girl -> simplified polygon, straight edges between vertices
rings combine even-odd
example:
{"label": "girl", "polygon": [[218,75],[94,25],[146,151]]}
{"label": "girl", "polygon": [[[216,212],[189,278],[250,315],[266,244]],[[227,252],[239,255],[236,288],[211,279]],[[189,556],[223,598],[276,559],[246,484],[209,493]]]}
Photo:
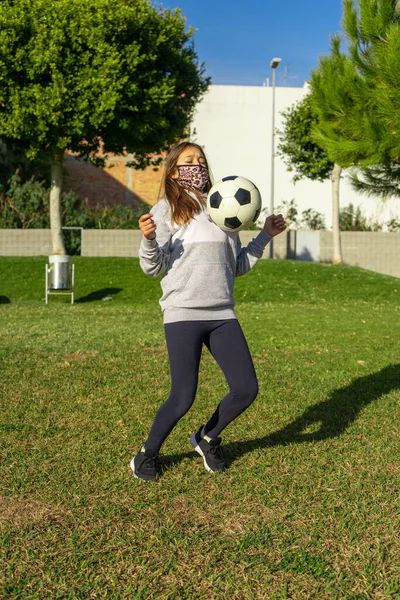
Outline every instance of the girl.
{"label": "girl", "polygon": [[205,467],[209,472],[222,471],[226,465],[220,444],[220,433],[254,401],[258,392],[257,378],[245,338],[234,311],[233,287],[235,277],[247,273],[261,257],[265,247],[272,237],[283,231],[286,227],[282,215],[267,217],[262,231],[242,250],[237,232],[224,232],[211,221],[206,210],[206,194],[211,186],[208,163],[201,147],[191,142],[183,142],[172,149],[166,160],[162,186],[164,195],[148,214],[142,216],[138,222],[143,235],[139,253],[141,269],[148,275],[156,276],[165,271],[161,281],[163,295],[160,299],[171,372],[171,393],[158,411],[146,441],[130,464],[135,477],[147,480],[156,480],[158,469],[158,454],[162,444],[177,423],[193,404],[197,389],[199,364],[204,343],[224,373],[229,386],[229,392],[220,402],[211,418],[191,436],[190,443],[203,458]]}

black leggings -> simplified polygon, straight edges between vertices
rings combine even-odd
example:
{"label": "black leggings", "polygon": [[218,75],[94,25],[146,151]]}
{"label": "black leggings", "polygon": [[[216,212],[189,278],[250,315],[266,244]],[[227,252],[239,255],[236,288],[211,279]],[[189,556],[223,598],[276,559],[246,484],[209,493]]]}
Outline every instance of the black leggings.
{"label": "black leggings", "polygon": [[171,394],[158,411],[144,447],[157,451],[177,423],[192,406],[197,390],[199,366],[203,344],[205,344],[224,373],[229,386],[229,393],[223,398],[205,427],[205,434],[212,438],[217,437],[225,427],[243,412],[256,398],[258,391],[258,383],[253,363],[245,337],[237,319],[213,321],[187,321],[165,324],[165,333],[169,357],[171,377]]}

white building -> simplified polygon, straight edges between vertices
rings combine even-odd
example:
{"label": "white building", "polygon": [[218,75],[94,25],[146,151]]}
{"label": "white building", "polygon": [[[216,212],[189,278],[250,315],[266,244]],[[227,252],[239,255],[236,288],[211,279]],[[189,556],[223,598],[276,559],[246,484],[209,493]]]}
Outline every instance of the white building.
{"label": "white building", "polygon": [[[197,108],[191,130],[191,139],[204,147],[212,169],[215,181],[227,175],[241,175],[253,181],[260,190],[263,198],[263,206],[268,209],[270,202],[271,147],[272,125],[272,87],[212,85]],[[295,200],[299,213],[311,207],[324,215],[326,226],[331,228],[331,184],[329,180],[322,183],[305,180],[292,184],[293,173],[288,172],[282,158],[275,156],[275,181],[274,206],[278,207],[284,201]],[[346,206],[351,203],[355,206],[360,206],[363,213],[371,221],[383,224],[392,218],[400,218],[400,200],[383,200],[369,198],[354,191],[344,174],[341,185],[341,207]],[[282,126],[282,112],[308,94],[308,87],[306,83],[304,88],[276,87],[275,127],[279,130]],[[279,140],[275,137],[275,148]]]}

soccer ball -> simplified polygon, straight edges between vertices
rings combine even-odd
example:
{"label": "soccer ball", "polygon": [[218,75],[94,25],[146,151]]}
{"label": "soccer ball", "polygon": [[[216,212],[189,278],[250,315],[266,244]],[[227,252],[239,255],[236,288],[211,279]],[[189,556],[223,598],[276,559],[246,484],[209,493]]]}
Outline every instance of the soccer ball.
{"label": "soccer ball", "polygon": [[227,176],[222,179],[213,185],[208,194],[207,199],[207,210],[213,222],[224,231],[231,232],[236,232],[249,227],[257,221],[261,211],[261,196],[259,191],[253,183],[244,177],[238,176]]}

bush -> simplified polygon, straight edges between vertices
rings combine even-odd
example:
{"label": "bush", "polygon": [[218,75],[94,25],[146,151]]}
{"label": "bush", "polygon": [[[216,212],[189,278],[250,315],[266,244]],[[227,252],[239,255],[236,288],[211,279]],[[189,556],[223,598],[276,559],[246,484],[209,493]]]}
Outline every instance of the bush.
{"label": "bush", "polygon": [[49,227],[49,200],[47,191],[44,183],[36,180],[33,178],[22,184],[18,169],[9,181],[9,187],[6,192],[0,193],[0,227],[5,228],[32,228]]}
{"label": "bush", "polygon": [[276,209],[276,214],[281,213],[284,217],[287,224],[288,228],[295,229],[298,223],[298,211],[295,200],[294,198],[290,200],[284,200]]}
{"label": "bush", "polygon": [[340,215],[339,219],[340,223],[340,231],[371,231],[372,229],[368,223],[365,215],[363,215],[360,207],[355,208],[351,202],[348,206],[344,207],[340,210]]}
{"label": "bush", "polygon": [[317,211],[311,208],[310,208],[302,212],[301,227],[305,229],[317,230],[326,229],[323,215]]}
{"label": "bush", "polygon": [[301,217],[299,220],[299,214],[295,199],[291,199],[290,201],[287,200],[282,202],[276,209],[275,214],[282,213],[289,228],[292,229],[309,229],[314,230],[325,229],[324,215],[311,208],[307,209],[301,213]]}
{"label": "bush", "polygon": [[25,182],[33,177],[39,181],[45,181],[50,187],[50,164],[48,159],[42,158],[37,158],[33,160],[28,159],[25,151],[15,143],[7,142],[7,147],[0,139],[0,192],[7,188],[10,179],[18,169],[21,182]]}
{"label": "bush", "polygon": [[[0,187],[0,228],[50,228],[49,190],[45,182],[32,177],[27,181],[23,182],[18,169],[8,181],[8,186],[5,192]],[[148,212],[149,208],[146,204],[138,210],[126,206],[104,207],[89,207],[85,201],[75,193],[71,191],[62,194],[62,222],[65,227],[79,227],[87,229],[97,228],[108,229],[138,229],[138,221],[141,215]],[[67,253],[72,255],[80,253],[80,232],[66,230],[64,232]]]}
{"label": "bush", "polygon": [[389,232],[400,232],[400,219],[396,218],[391,218],[386,224],[387,228]]}

